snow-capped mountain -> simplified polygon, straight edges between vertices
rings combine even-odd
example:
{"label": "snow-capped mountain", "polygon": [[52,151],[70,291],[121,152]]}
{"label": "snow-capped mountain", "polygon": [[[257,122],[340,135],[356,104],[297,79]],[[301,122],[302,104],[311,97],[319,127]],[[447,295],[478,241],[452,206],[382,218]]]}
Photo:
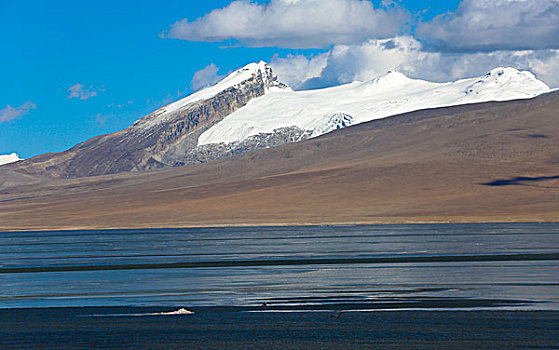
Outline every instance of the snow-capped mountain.
{"label": "snow-capped mountain", "polygon": [[511,68],[498,68],[481,77],[446,83],[436,83],[408,78],[400,73],[390,72],[373,80],[318,90],[294,91],[280,81],[269,65],[260,62],[250,64],[232,73],[218,83],[159,109],[135,122],[125,130],[92,138],[62,153],[42,155],[19,163],[17,168],[27,174],[63,178],[70,178],[202,163],[227,156],[304,140],[322,135],[331,131],[372,120],[421,109],[488,101],[500,101],[535,97],[551,89],[529,72],[521,72]]}
{"label": "snow-capped mountain", "polygon": [[230,89],[242,89],[247,86],[253,77],[257,75],[261,77],[262,83],[264,90],[260,93],[264,94],[270,91],[280,91],[288,87],[284,84],[279,82],[271,67],[261,60],[259,63],[252,63],[230,74],[225,78],[216,84],[192,94],[182,99],[172,103],[137,121],[133,126],[142,129],[148,129],[158,124],[169,122],[179,112],[196,103],[213,98]]}
{"label": "snow-capped mountain", "polygon": [[0,155],[0,166],[3,165],[13,163],[22,160],[16,153],[12,153],[8,155]]}
{"label": "snow-capped mountain", "polygon": [[53,154],[45,154],[22,162],[18,167],[27,174],[63,178],[71,178],[175,166],[203,162],[216,157],[209,157],[203,152],[195,152],[200,134],[235,111],[243,107],[251,100],[262,96],[270,92],[288,88],[277,79],[277,77],[270,67],[264,62],[250,64],[234,72],[217,84],[163,107],[140,119],[124,130],[96,137],[81,143],[64,152]]}
{"label": "snow-capped mountain", "polygon": [[255,135],[273,133],[274,129],[295,127],[307,131],[312,138],[339,128],[407,112],[423,109],[488,101],[501,101],[534,97],[550,91],[549,87],[529,72],[519,71],[513,68],[496,68],[484,76],[447,83],[436,83],[420,80],[411,79],[400,73],[391,72],[370,81],[353,83],[325,89],[306,91],[294,91],[287,89],[271,91],[264,96],[252,100],[244,107],[231,114],[202,134],[199,139],[199,145],[240,142]]}

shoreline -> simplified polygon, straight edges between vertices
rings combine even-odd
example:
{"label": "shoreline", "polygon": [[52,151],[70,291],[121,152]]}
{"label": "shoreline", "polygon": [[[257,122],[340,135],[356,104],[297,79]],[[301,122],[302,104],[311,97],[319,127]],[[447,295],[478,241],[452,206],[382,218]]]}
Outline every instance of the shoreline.
{"label": "shoreline", "polygon": [[64,226],[42,227],[4,227],[0,226],[0,232],[21,232],[78,231],[101,231],[124,230],[162,230],[212,228],[263,228],[294,227],[347,226],[373,226],[396,225],[424,225],[467,224],[550,224],[559,223],[559,218],[545,219],[527,219],[497,218],[493,220],[487,219],[483,220],[476,218],[471,218],[460,220],[453,218],[444,219],[425,220],[421,219],[415,220],[383,220],[351,222],[337,221],[319,223],[311,222],[295,222],[241,223],[217,223],[199,224],[171,225],[167,226],[163,225],[129,226],[110,225],[90,226]]}
{"label": "shoreline", "polygon": [[[190,317],[201,314],[201,310],[209,312],[217,312],[259,314],[314,313],[329,313],[339,310],[335,308],[284,310],[280,309],[262,311],[259,306],[236,305],[201,305],[188,307],[189,311],[199,311],[192,314],[171,314],[171,312],[184,307],[184,304],[152,305],[95,305],[73,306],[52,306],[30,307],[0,307],[0,313],[5,312],[14,311],[69,310],[83,311],[90,309],[132,309],[164,312],[169,314],[165,314],[125,315],[121,315],[125,317],[144,317],[148,316],[159,317],[165,316],[170,317]],[[368,313],[548,313],[559,314],[559,310],[555,309],[512,307],[510,308],[503,307],[489,308],[482,307],[462,308],[447,308],[443,307],[437,308],[404,308],[352,309],[347,309],[345,313],[367,314]],[[106,316],[114,316],[111,313]]]}

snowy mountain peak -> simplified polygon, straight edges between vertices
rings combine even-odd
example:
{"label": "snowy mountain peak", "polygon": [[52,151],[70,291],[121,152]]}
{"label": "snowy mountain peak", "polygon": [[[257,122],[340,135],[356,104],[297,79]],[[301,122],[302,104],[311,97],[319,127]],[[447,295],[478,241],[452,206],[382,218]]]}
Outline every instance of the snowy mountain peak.
{"label": "snowy mountain peak", "polygon": [[413,80],[401,72],[393,71],[387,71],[386,73],[374,79],[373,80],[373,81],[381,83],[382,82],[399,82]]}
{"label": "snowy mountain peak", "polygon": [[265,61],[261,61],[257,63],[251,63],[231,73],[226,77],[215,85],[190,96],[191,97],[200,93],[205,92],[205,93],[201,95],[214,94],[232,87],[235,87],[241,85],[246,81],[254,77],[260,76],[262,79],[267,90],[274,87],[283,88],[287,87],[286,85],[278,81],[277,76],[271,67]]}
{"label": "snowy mountain peak", "polygon": [[388,72],[369,81],[362,83],[354,83],[362,86],[362,88],[369,91],[369,93],[376,93],[397,88],[401,88],[405,86],[416,85],[429,85],[433,83],[425,81],[416,79],[412,79],[400,72],[394,71],[388,71]]}
{"label": "snowy mountain peak", "polygon": [[251,79],[259,76],[263,80],[266,89],[274,87],[287,87],[286,85],[278,81],[277,76],[271,67],[264,60],[257,63],[251,63],[241,68],[236,70],[229,74],[223,79],[214,85],[193,94],[186,98],[192,100],[214,95],[222,91],[238,86]]}
{"label": "snowy mountain peak", "polygon": [[8,155],[0,155],[0,166],[3,165],[16,162],[22,160],[16,153],[12,153]]}
{"label": "snowy mountain peak", "polygon": [[486,74],[486,77],[507,77],[507,76],[511,77],[515,76],[520,77],[534,77],[534,75],[530,72],[524,71],[520,71],[512,67],[498,67],[493,69]]}
{"label": "snowy mountain peak", "polygon": [[132,127],[143,129],[147,129],[159,124],[169,121],[176,117],[176,114],[197,103],[216,97],[220,94],[231,89],[243,90],[252,89],[258,90],[258,95],[263,95],[270,91],[278,89],[285,89],[290,90],[287,85],[279,81],[277,76],[271,67],[264,60],[257,63],[251,63],[230,73],[223,79],[214,85],[196,92],[182,99],[161,108],[149,115],[137,121]]}
{"label": "snowy mountain peak", "polygon": [[485,75],[466,87],[465,91],[466,95],[479,95],[484,94],[488,91],[495,93],[500,93],[499,99],[511,99],[513,94],[523,94],[528,97],[536,95],[542,91],[549,91],[550,89],[546,84],[536,78],[535,75],[527,71],[520,71],[511,67],[499,67],[492,70]]}
{"label": "snowy mountain peak", "polygon": [[272,88],[286,88],[286,85],[278,81],[277,76],[271,67],[264,61],[261,61],[257,63],[251,63],[231,73],[214,85],[194,93],[181,100],[164,107],[166,112],[170,112],[186,105],[213,97],[222,92],[231,88],[239,87],[252,78],[260,77],[264,83],[264,87],[267,91]]}
{"label": "snowy mountain peak", "polygon": [[527,84],[532,84],[536,83],[541,86],[545,86],[549,88],[546,84],[539,80],[537,78],[532,72],[528,71],[522,71],[515,68],[509,67],[499,67],[490,71],[485,75],[484,80],[490,80],[499,81],[504,84],[505,84],[511,81],[523,82]]}

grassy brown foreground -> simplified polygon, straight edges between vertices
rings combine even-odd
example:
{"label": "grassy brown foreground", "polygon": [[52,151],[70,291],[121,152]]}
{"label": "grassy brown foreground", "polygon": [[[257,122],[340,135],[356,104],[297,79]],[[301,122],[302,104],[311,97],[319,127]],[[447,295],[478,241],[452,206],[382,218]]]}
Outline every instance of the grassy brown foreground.
{"label": "grassy brown foreground", "polygon": [[335,132],[304,142],[232,157],[209,163],[179,168],[66,180],[46,180],[24,184],[17,179],[28,179],[13,166],[0,168],[0,230],[27,230],[255,225],[360,224],[382,223],[559,221],[559,93],[555,92],[530,100],[469,105],[420,111],[362,124]]}

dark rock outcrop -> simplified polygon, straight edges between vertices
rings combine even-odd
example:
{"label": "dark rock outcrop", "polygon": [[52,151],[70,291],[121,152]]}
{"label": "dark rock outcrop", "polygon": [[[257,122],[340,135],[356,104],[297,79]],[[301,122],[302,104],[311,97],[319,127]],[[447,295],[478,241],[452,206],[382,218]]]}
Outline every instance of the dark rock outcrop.
{"label": "dark rock outcrop", "polygon": [[229,156],[255,151],[262,149],[276,147],[286,144],[303,141],[311,137],[312,131],[304,130],[294,126],[290,127],[276,129],[271,133],[263,133],[252,136],[244,140],[227,144],[223,143],[202,145],[192,148],[185,154],[177,157],[177,165],[181,166],[207,162]]}

